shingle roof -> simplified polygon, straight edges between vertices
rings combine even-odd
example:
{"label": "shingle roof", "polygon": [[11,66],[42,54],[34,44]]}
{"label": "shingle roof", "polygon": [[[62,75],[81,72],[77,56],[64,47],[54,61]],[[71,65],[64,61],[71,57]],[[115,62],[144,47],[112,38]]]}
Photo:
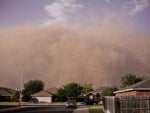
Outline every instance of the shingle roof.
{"label": "shingle roof", "polygon": [[4,89],[5,90],[9,92],[10,93],[14,93],[12,92],[16,90],[4,87],[0,87],[0,90]]}
{"label": "shingle roof", "polygon": [[141,91],[146,90],[150,91],[150,78],[148,79],[147,79],[137,83],[130,86],[126,87],[114,92],[115,93],[119,93],[129,91],[133,91],[134,90],[135,91],[139,90],[137,91],[143,90]]}
{"label": "shingle roof", "polygon": [[95,95],[98,94],[94,92],[90,92],[85,94],[82,96],[86,96],[91,94]]}
{"label": "shingle roof", "polygon": [[0,89],[0,96],[11,96],[12,94],[8,91],[5,89]]}
{"label": "shingle roof", "polygon": [[58,89],[54,87],[53,86],[52,88],[45,90],[39,92],[32,95],[30,96],[35,97],[50,97],[54,95],[56,92],[57,94]]}
{"label": "shingle roof", "polygon": [[49,92],[54,95],[55,94],[57,93],[58,89],[55,87],[53,87],[48,89],[45,91]]}
{"label": "shingle roof", "polygon": [[32,97],[51,97],[53,95],[51,93],[47,92],[44,90],[42,91],[41,91],[32,95]]}

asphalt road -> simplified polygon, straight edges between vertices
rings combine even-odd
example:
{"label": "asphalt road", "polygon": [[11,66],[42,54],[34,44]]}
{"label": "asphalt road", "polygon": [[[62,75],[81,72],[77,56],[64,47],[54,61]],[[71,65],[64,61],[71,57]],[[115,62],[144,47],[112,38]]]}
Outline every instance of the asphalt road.
{"label": "asphalt road", "polygon": [[1,111],[0,113],[73,113],[74,109],[68,108],[67,108],[64,106],[59,106],[61,105],[55,106],[51,106],[53,105],[49,106],[51,105],[47,106],[27,106],[23,107],[20,109],[16,109],[8,111]]}

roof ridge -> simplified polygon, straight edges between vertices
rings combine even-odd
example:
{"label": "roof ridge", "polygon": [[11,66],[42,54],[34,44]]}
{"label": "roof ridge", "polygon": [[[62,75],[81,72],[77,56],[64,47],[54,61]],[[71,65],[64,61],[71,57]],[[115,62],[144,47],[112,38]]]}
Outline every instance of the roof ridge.
{"label": "roof ridge", "polygon": [[[141,81],[129,86],[129,88],[132,88],[130,87],[135,88],[140,85],[150,80],[150,78],[146,78],[148,79],[145,79]],[[126,88],[128,88],[127,86]]]}
{"label": "roof ridge", "polygon": [[150,78],[147,78],[139,82],[124,88],[118,89],[120,90],[113,92],[115,93],[125,91],[138,90],[143,90],[150,89],[150,88],[146,88],[138,87],[144,85],[144,83],[147,83],[147,81],[150,81]]}
{"label": "roof ridge", "polygon": [[44,91],[53,95],[54,94],[49,91],[46,90]]}

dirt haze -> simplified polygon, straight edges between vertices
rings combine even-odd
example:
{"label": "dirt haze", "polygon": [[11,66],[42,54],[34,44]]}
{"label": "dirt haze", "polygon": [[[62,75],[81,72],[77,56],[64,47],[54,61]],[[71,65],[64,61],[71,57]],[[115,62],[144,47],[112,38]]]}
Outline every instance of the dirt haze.
{"label": "dirt haze", "polygon": [[81,83],[92,83],[95,88],[107,85],[118,85],[120,80],[120,76],[122,76],[129,72],[133,72],[138,74],[145,75],[149,76],[150,72],[150,34],[142,33],[138,32],[131,27],[124,25],[115,25],[103,25],[87,27],[72,27],[51,25],[46,27],[33,25],[24,25],[16,27],[6,28],[1,28],[0,33],[0,86],[15,88],[19,88],[19,82],[20,74],[22,74],[24,83],[31,79],[39,79],[44,81],[47,87],[58,86],[58,87],[69,82],[73,81]]}

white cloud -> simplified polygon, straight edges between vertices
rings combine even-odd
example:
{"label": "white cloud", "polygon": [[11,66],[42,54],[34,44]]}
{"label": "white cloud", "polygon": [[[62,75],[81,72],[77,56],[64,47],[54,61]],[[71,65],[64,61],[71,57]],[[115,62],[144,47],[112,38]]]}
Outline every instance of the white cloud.
{"label": "white cloud", "polygon": [[45,24],[43,25],[47,25],[53,23],[57,23],[66,24],[74,13],[82,7],[82,4],[76,3],[76,0],[55,0],[52,4],[48,5],[45,6],[45,9],[48,14],[49,18],[43,22]]}
{"label": "white cloud", "polygon": [[135,7],[131,9],[128,14],[131,16],[135,16],[137,14],[142,11],[149,6],[150,0],[133,0],[129,3]]}

